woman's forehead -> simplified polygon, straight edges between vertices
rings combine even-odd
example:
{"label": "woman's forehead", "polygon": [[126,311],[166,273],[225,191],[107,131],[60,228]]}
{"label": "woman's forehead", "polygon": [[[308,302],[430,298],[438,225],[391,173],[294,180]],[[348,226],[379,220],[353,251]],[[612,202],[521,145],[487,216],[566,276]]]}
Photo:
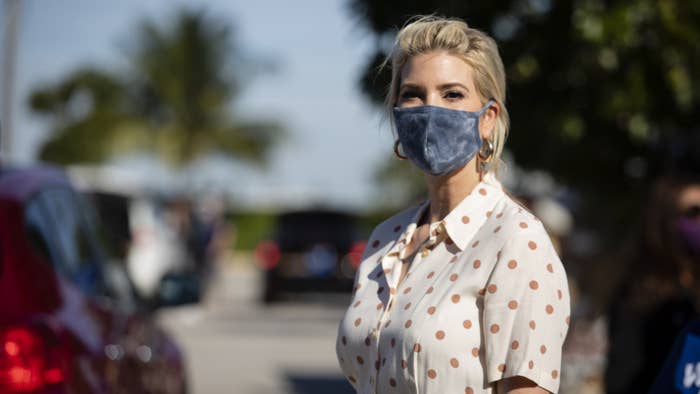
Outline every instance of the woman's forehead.
{"label": "woman's forehead", "polygon": [[434,51],[411,56],[407,61],[401,71],[401,83],[406,84],[436,86],[457,82],[461,83],[469,88],[473,87],[472,67],[461,57],[444,51]]}

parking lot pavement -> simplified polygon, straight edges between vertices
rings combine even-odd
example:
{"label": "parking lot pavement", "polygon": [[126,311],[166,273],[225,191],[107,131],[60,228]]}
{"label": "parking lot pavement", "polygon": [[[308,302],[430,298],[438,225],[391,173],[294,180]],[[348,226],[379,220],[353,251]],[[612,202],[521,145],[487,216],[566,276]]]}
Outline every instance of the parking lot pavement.
{"label": "parking lot pavement", "polygon": [[354,393],[341,374],[335,355],[335,340],[337,325],[349,300],[347,296],[314,298],[266,307],[257,302],[260,276],[256,270],[227,264],[218,272],[205,300],[202,304],[165,309],[158,312],[158,318],[165,328],[175,336],[186,354],[190,392],[195,394],[236,393],[248,394],[289,393],[301,394],[340,393]]}

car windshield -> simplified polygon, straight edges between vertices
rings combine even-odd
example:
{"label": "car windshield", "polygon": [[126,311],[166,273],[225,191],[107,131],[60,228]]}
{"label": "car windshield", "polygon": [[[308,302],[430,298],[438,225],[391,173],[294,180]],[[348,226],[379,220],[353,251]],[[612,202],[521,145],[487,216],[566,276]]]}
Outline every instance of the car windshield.
{"label": "car windshield", "polygon": [[355,226],[354,222],[350,216],[342,213],[324,212],[296,212],[292,213],[284,214],[279,217],[277,229],[277,238],[281,248],[284,250],[304,249],[311,245],[321,243],[327,243],[335,245],[348,247],[353,241],[355,237]]}

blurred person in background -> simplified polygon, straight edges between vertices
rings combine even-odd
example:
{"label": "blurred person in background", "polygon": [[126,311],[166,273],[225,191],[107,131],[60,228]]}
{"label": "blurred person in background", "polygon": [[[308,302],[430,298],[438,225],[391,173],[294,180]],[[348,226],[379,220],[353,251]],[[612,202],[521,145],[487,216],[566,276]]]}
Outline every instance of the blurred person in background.
{"label": "blurred person in background", "polygon": [[457,19],[422,17],[409,23],[399,32],[390,58],[393,77],[386,102],[398,135],[393,151],[400,159],[408,159],[425,173],[429,199],[389,218],[373,230],[356,276],[353,299],[340,324],[335,349],[343,372],[357,392],[474,393],[535,393],[558,392],[562,347],[569,325],[569,292],[565,270],[540,220],[512,199],[496,178],[509,121],[505,105],[505,74],[495,40]]}
{"label": "blurred person in background", "polygon": [[176,197],[170,201],[166,201],[165,205],[167,222],[176,234],[182,244],[186,246],[188,257],[193,270],[199,275],[201,275],[208,270],[209,258],[208,252],[209,245],[213,237],[213,222],[205,221],[200,212],[194,209],[193,203],[190,199],[183,197]]}
{"label": "blurred person in background", "polygon": [[[630,250],[624,276],[609,309],[609,341],[608,360],[605,378],[607,393],[640,393],[648,391],[673,345],[674,340],[683,328],[699,316],[700,282],[700,174],[691,167],[660,177],[653,185],[643,217],[643,225]],[[668,386],[666,391],[658,392],[673,392]]]}

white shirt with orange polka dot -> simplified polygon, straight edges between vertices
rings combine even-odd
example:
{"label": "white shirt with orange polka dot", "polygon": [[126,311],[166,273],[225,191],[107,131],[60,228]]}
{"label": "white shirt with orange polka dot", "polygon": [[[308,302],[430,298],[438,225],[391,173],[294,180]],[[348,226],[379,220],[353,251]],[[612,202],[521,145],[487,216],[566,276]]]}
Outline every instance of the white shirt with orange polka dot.
{"label": "white shirt with orange polka dot", "polygon": [[372,233],[356,275],[352,301],[340,323],[336,345],[336,352],[343,373],[358,393],[492,393],[495,381],[517,375],[526,377],[554,394],[559,386],[562,345],[569,326],[570,300],[565,270],[541,222],[504,193],[499,182],[493,179],[482,182],[441,221],[430,224],[428,242],[416,254],[402,283],[398,284],[407,244],[411,241],[419,220],[430,205],[427,201],[398,213],[377,226]]}

